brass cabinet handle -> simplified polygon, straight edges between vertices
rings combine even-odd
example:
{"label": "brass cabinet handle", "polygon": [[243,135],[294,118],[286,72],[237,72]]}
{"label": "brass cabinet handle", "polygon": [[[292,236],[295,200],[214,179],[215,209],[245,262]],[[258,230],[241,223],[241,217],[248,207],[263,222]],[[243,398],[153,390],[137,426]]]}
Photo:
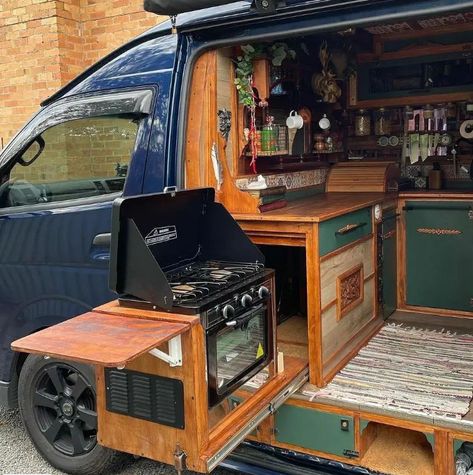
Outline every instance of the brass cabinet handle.
{"label": "brass cabinet handle", "polygon": [[339,229],[334,233],[337,235],[343,235],[352,232],[361,227],[365,226],[367,224],[365,221],[364,223],[352,224],[348,224],[345,226]]}
{"label": "brass cabinet handle", "polygon": [[462,234],[462,231],[455,229],[433,228],[419,228],[418,227],[417,232],[423,234],[429,234],[438,236],[451,235],[457,235]]}

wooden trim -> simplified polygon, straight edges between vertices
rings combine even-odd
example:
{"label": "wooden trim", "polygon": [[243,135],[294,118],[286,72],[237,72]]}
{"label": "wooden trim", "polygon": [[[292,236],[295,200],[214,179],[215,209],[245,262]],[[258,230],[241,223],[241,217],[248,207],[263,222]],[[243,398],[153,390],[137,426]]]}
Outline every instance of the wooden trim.
{"label": "wooden trim", "polygon": [[414,105],[418,105],[447,102],[456,102],[473,100],[473,93],[466,91],[462,92],[448,93],[439,94],[406,96],[391,98],[381,98],[366,100],[362,100],[349,104],[348,108],[352,109],[361,108],[378,108],[382,106],[388,107],[391,106]]}
{"label": "wooden trim", "polygon": [[440,316],[446,317],[459,318],[473,318],[473,312],[445,309],[427,307],[415,306],[404,304],[397,309],[405,312],[416,313],[422,313]]}
{"label": "wooden trim", "polygon": [[338,299],[336,298],[334,299],[323,307],[322,306],[321,313],[321,314],[325,314],[324,313],[338,303]]}
{"label": "wooden trim", "polygon": [[320,262],[323,262],[344,252],[366,241],[367,241],[373,237],[373,233],[371,233],[357,240],[339,248],[325,255],[320,257]]}
{"label": "wooden trim", "polygon": [[306,268],[307,290],[308,339],[309,361],[309,381],[319,387],[323,386],[322,343],[321,300],[320,271],[319,250],[318,225],[314,224],[307,236],[306,247]]}
{"label": "wooden trim", "polygon": [[[336,279],[337,310],[337,321],[339,321],[346,315],[363,302],[364,298],[364,269],[363,264],[360,264],[339,275]],[[354,299],[349,301],[345,306],[342,306],[342,293],[347,290],[345,286],[351,286],[351,291],[358,295]],[[353,282],[349,282],[350,279],[354,280]]]}
{"label": "wooden trim", "polygon": [[364,277],[364,283],[365,283],[371,280],[375,277],[376,273],[377,272],[372,272],[372,273]]}
{"label": "wooden trim", "polygon": [[434,433],[434,475],[443,475],[448,474],[451,470],[451,465],[452,457],[448,457],[448,452],[452,445],[451,441],[448,436],[448,432],[444,430],[435,430]]}

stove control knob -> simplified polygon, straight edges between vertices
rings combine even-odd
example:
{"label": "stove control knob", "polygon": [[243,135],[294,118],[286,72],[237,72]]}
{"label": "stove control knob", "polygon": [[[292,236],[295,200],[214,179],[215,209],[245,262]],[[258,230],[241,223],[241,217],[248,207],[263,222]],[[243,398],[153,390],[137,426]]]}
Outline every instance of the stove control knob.
{"label": "stove control knob", "polygon": [[265,299],[269,298],[270,294],[270,292],[268,288],[264,286],[261,286],[258,290],[258,295],[260,299]]}
{"label": "stove control knob", "polygon": [[224,306],[222,310],[222,314],[225,319],[229,319],[234,317],[235,313],[235,310],[233,306],[228,304]]}
{"label": "stove control knob", "polygon": [[244,294],[241,298],[241,306],[245,308],[251,306],[253,300],[252,296],[248,294]]}

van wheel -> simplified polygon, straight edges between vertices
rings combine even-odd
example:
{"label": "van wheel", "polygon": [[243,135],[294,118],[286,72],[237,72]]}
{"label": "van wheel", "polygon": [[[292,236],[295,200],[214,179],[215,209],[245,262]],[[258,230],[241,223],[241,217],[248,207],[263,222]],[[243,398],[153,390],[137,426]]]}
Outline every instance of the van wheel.
{"label": "van wheel", "polygon": [[101,446],[97,443],[97,419],[95,377],[93,369],[85,365],[32,355],[26,359],[19,378],[19,405],[21,417],[29,435],[36,448],[43,458],[53,466],[67,473],[85,475],[102,473],[116,457],[117,452]]}

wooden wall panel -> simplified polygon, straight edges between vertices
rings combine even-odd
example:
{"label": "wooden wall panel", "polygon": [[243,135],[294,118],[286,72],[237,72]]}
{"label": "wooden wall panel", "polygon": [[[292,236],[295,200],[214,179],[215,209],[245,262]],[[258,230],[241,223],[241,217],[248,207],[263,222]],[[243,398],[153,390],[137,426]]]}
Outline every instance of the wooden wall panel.
{"label": "wooden wall panel", "polygon": [[360,305],[348,312],[341,320],[337,320],[337,310],[336,306],[332,306],[322,314],[323,361],[326,361],[345,346],[375,315],[374,300],[374,279],[369,279],[364,286],[364,298]]}
{"label": "wooden wall panel", "polygon": [[321,291],[321,307],[323,309],[337,298],[336,285],[337,277],[355,267],[359,264],[363,263],[365,277],[370,276],[374,271],[374,266],[372,250],[373,240],[370,239],[330,258],[322,261],[320,265]]}

